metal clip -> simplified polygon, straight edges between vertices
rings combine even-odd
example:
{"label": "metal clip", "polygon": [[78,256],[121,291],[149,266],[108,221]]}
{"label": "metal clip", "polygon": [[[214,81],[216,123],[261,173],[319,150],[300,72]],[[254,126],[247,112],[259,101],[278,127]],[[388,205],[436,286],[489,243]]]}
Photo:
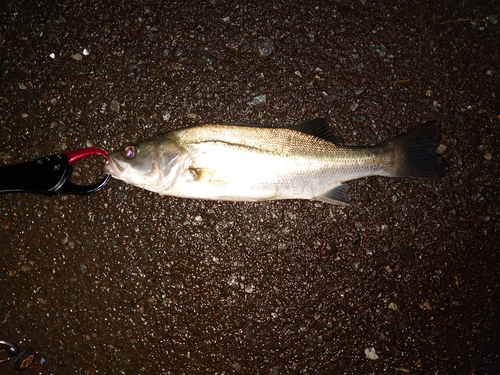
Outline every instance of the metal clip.
{"label": "metal clip", "polygon": [[7,354],[11,357],[16,357],[14,361],[14,366],[15,370],[23,370],[30,366],[33,361],[34,361],[37,354],[36,350],[30,349],[26,349],[28,350],[21,351],[17,345],[1,340],[0,341],[0,345],[4,345],[8,347],[6,349]]}
{"label": "metal clip", "polygon": [[56,154],[42,157],[30,162],[0,167],[0,193],[25,192],[47,195],[53,195],[60,193],[79,195],[95,193],[100,190],[109,183],[111,176],[107,174],[99,183],[88,185],[77,185],[71,182],[72,170],[72,163],[82,158],[94,155],[98,155],[102,156],[107,160],[108,155],[106,151],[102,149],[94,147],[90,147],[70,151],[60,154]]}

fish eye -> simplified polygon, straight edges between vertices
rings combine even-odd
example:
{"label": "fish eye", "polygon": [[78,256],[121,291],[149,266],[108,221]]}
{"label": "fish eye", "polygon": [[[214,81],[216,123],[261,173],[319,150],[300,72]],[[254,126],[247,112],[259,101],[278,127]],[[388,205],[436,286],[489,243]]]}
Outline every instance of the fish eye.
{"label": "fish eye", "polygon": [[136,146],[134,145],[128,145],[130,146],[126,146],[124,150],[123,155],[126,159],[133,159],[137,154],[138,150]]}

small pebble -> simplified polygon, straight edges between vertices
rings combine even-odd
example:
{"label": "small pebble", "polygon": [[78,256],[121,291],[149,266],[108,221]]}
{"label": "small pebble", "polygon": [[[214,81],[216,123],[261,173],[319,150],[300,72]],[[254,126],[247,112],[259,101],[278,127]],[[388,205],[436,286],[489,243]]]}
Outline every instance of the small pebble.
{"label": "small pebble", "polygon": [[278,251],[282,252],[287,250],[288,246],[286,244],[282,243],[278,243],[277,247]]}
{"label": "small pebble", "polygon": [[364,85],[362,86],[355,91],[355,95],[359,95],[365,91],[367,87],[367,85]]}
{"label": "small pebble", "polygon": [[171,117],[171,113],[166,110],[165,110],[161,112],[162,119],[165,121],[168,121]]}
{"label": "small pebble", "polygon": [[29,265],[24,265],[21,267],[21,271],[25,273],[26,273],[30,272],[31,268]]}
{"label": "small pebble", "polygon": [[120,109],[120,103],[116,100],[112,100],[110,104],[110,110],[114,112],[119,113]]}
{"label": "small pebble", "polygon": [[369,347],[364,350],[365,356],[369,359],[373,360],[377,360],[379,357],[376,353],[376,351],[374,347]]}
{"label": "small pebble", "polygon": [[81,61],[83,57],[80,53],[76,53],[76,54],[71,55],[72,58],[77,61]]}
{"label": "small pebble", "polygon": [[255,288],[253,284],[247,284],[245,287],[244,291],[247,293],[253,293],[253,292]]}
{"label": "small pebble", "polygon": [[270,55],[274,50],[274,45],[272,41],[268,40],[267,40],[258,47],[258,50],[261,56],[266,57]]}
{"label": "small pebble", "polygon": [[436,148],[436,152],[437,154],[441,154],[445,152],[447,148],[448,147],[442,144],[441,144]]}
{"label": "small pebble", "polygon": [[242,367],[240,363],[234,363],[230,366],[237,372],[240,372],[242,369]]}
{"label": "small pebble", "polygon": [[430,303],[427,301],[424,302],[424,303],[420,305],[421,308],[426,310],[430,310],[431,308]]}
{"label": "small pebble", "polygon": [[117,197],[119,201],[123,201],[126,197],[128,195],[124,192],[120,191],[117,193]]}
{"label": "small pebble", "polygon": [[174,51],[174,56],[179,57],[183,55],[184,54],[184,50],[180,47],[177,47]]}
{"label": "small pebble", "polygon": [[387,48],[384,44],[380,44],[378,48],[378,52],[380,56],[384,56],[387,52]]}
{"label": "small pebble", "polygon": [[255,97],[250,101],[246,103],[250,106],[258,105],[261,104],[266,103],[267,99],[266,94],[262,94],[264,95],[260,95]]}

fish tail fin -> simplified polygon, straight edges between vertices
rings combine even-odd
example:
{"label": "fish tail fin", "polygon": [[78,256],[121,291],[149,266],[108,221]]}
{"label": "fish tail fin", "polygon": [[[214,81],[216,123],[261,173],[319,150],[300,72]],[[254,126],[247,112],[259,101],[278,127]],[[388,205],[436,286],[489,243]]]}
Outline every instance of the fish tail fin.
{"label": "fish tail fin", "polygon": [[427,178],[437,178],[444,177],[447,173],[448,168],[446,162],[434,151],[441,138],[441,130],[439,124],[435,121],[428,121],[402,134],[383,142],[381,146],[394,150],[395,158],[395,162],[391,169],[387,171],[387,176],[394,177]]}

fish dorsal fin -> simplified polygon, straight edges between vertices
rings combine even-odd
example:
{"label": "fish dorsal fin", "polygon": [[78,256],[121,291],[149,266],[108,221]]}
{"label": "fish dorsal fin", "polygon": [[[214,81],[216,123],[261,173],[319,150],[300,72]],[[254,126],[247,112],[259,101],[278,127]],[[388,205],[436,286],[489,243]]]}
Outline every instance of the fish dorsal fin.
{"label": "fish dorsal fin", "polygon": [[337,145],[343,144],[343,142],[334,132],[332,128],[328,126],[325,118],[317,118],[312,120],[311,120],[300,123],[291,127],[291,129],[299,131],[306,134],[312,135],[317,137],[331,142]]}

